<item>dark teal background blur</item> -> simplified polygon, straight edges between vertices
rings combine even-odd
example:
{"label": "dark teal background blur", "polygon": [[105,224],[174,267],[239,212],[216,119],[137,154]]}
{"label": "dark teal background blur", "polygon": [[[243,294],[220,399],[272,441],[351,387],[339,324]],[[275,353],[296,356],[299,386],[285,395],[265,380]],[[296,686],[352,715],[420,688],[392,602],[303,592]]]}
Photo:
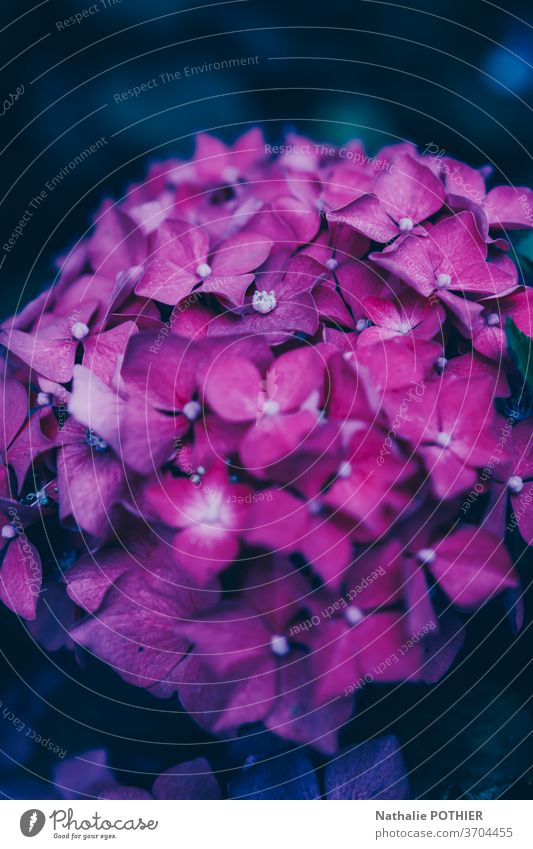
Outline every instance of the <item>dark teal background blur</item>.
{"label": "dark teal background blur", "polygon": [[[286,128],[296,128],[321,140],[340,142],[359,135],[373,152],[378,145],[402,138],[429,144],[476,165],[493,163],[501,182],[533,183],[533,169],[527,148],[531,127],[532,63],[531,3],[507,2],[504,10],[482,0],[412,1],[413,9],[399,3],[335,0],[322,3],[281,0],[220,3],[189,12],[196,2],[99,0],[98,9],[78,23],[59,29],[57,22],[92,6],[90,0],[52,0],[39,4],[1,4],[1,94],[2,99],[24,84],[25,92],[0,120],[1,155],[2,243],[7,239],[35,193],[76,155],[103,134],[110,142],[62,181],[29,222],[23,237],[5,259],[0,275],[3,316],[16,309],[22,291],[22,303],[54,279],[50,259],[83,232],[103,193],[120,194],[129,182],[141,176],[148,160],[174,154],[186,156],[193,150],[192,135],[199,130],[211,130],[230,140],[253,123],[263,123],[270,142],[279,141]],[[165,73],[230,58],[258,56],[258,62],[238,69],[209,72],[151,88],[138,97],[115,103],[114,95]]]}

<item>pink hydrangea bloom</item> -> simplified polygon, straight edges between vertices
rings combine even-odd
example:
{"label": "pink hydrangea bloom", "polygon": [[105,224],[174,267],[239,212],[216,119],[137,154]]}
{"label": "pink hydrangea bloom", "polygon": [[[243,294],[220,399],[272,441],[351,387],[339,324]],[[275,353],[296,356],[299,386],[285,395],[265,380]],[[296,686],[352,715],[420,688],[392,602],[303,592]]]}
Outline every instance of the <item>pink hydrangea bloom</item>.
{"label": "pink hydrangea bloom", "polygon": [[[369,159],[357,139],[324,155],[305,139],[291,141],[310,152],[266,155],[262,131],[254,127],[230,145],[202,133],[191,161],[156,162],[120,203],[103,202],[91,233],[60,260],[56,284],[0,327],[0,343],[5,351],[0,439],[0,601],[31,624],[32,632],[50,651],[61,646],[92,653],[130,684],[178,702],[208,733],[228,737],[256,721],[288,741],[335,752],[341,727],[357,710],[357,693],[374,682],[435,682],[445,674],[462,648],[469,612],[520,585],[506,542],[515,531],[526,544],[533,541],[529,502],[533,496],[531,399],[520,358],[507,346],[506,323],[511,318],[527,340],[532,338],[530,286],[518,276],[506,230],[530,227],[530,190],[487,186],[489,171],[421,154],[411,144],[390,145]],[[203,763],[185,764],[156,780],[150,792],[118,786],[100,756],[103,780],[87,786],[87,794],[115,798],[181,798],[187,768],[196,792],[216,796],[219,789]],[[43,527],[74,552],[55,572],[37,549]],[[42,585],[53,589],[70,634],[62,638],[38,601]]]}

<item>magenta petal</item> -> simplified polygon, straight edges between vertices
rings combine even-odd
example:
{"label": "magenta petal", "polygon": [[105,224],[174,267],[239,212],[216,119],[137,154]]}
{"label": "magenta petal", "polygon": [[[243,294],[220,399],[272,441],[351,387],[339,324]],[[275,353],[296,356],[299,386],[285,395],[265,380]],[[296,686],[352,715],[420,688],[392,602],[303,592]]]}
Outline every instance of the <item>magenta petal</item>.
{"label": "magenta petal", "polygon": [[384,243],[398,235],[398,229],[381,204],[378,198],[371,195],[364,195],[351,203],[339,209],[328,213],[328,219],[336,223],[348,225],[358,232],[366,236],[373,241]]}
{"label": "magenta petal", "polygon": [[429,296],[436,287],[434,266],[428,255],[425,244],[428,239],[422,239],[416,236],[409,236],[403,240],[397,242],[392,250],[371,254],[370,259],[378,266],[385,269],[413,288],[422,295]]}
{"label": "magenta petal", "polygon": [[361,743],[332,760],[327,766],[325,777],[327,798],[335,800],[357,799],[400,800],[412,798],[405,765],[397,739],[391,735]]}
{"label": "magenta petal", "polygon": [[89,243],[88,252],[93,269],[96,273],[108,278],[115,279],[118,273],[126,270],[130,267],[141,263],[146,255],[146,239],[126,212],[106,201],[96,221],[95,231]]}
{"label": "magenta petal", "polygon": [[87,443],[83,443],[80,438],[80,443],[66,444],[59,453],[57,475],[59,491],[60,515],[62,519],[72,516],[79,526],[90,533],[99,536],[106,527],[111,518],[113,505],[120,500],[124,492],[124,475],[122,463],[109,449],[101,455],[92,451]]}
{"label": "magenta petal", "polygon": [[280,356],[268,371],[266,382],[268,397],[278,403],[282,411],[291,410],[300,406],[309,396],[313,390],[321,386],[324,366],[324,362],[317,351],[310,347],[296,349]]}
{"label": "magenta petal", "polygon": [[0,450],[5,451],[22,427],[28,415],[29,407],[29,401],[28,390],[23,384],[16,380],[8,378],[1,387],[0,410],[1,419],[0,428]]}
{"label": "magenta petal", "polygon": [[403,218],[410,218],[413,222],[418,223],[429,217],[440,209],[444,201],[445,192],[441,181],[435,176],[431,170],[409,154],[399,154],[393,159],[390,168],[381,172],[376,181],[374,190],[387,212],[398,222]]}
{"label": "magenta petal", "polygon": [[182,763],[162,773],[155,781],[153,787],[153,794],[158,799],[167,799],[180,800],[193,799],[204,800],[221,799],[221,793],[219,785],[206,759],[201,757],[191,761]]}
{"label": "magenta petal", "polygon": [[532,228],[533,193],[530,188],[506,186],[498,186],[491,190],[486,197],[485,209],[488,217],[490,226],[500,229],[528,229]]}
{"label": "magenta petal", "polygon": [[258,415],[259,409],[261,378],[259,373],[253,364],[245,360],[231,357],[221,357],[214,362],[208,372],[204,387],[206,400],[216,413],[229,421],[235,422],[253,420]]}
{"label": "magenta petal", "polygon": [[215,577],[236,559],[239,547],[237,536],[231,532],[220,529],[213,529],[204,525],[189,527],[175,535],[173,543],[176,560],[188,575],[194,586],[203,587],[210,583]]}
{"label": "magenta petal", "polygon": [[96,618],[88,618],[74,628],[71,634],[75,640],[112,666],[127,682],[143,687],[149,687],[168,678],[185,657],[190,647],[190,640],[180,632],[181,626],[209,601],[205,594],[193,593],[184,587],[182,574],[167,567],[150,573],[141,567],[125,574],[107,596]]}
{"label": "magenta petal", "polygon": [[214,271],[202,284],[197,291],[214,294],[236,306],[241,306],[244,302],[246,292],[254,279],[254,274],[232,275],[227,275],[221,276]]}
{"label": "magenta petal", "polygon": [[307,658],[300,657],[283,665],[279,673],[279,694],[265,722],[268,728],[279,736],[298,745],[310,745],[329,756],[338,750],[338,737],[343,726],[348,720],[352,712],[352,698],[333,699],[330,703],[318,707],[312,703],[313,684],[312,677]]}
{"label": "magenta petal", "polygon": [[510,587],[517,587],[518,581],[514,572],[511,559],[501,540],[484,531],[472,526],[463,526],[440,542],[435,548],[436,558],[429,566],[432,573],[451,600],[460,607],[468,609],[483,603],[492,596]]}
{"label": "magenta petal", "polygon": [[271,240],[262,235],[248,231],[228,238],[219,245],[213,259],[212,264],[213,276],[238,276],[254,270],[265,261],[269,254],[273,244]]}
{"label": "magenta petal", "polygon": [[37,373],[53,381],[60,383],[67,383],[71,378],[75,359],[77,344],[73,338],[68,336],[68,331],[65,323],[64,338],[59,335],[62,331],[58,330],[58,338],[49,338],[45,333],[35,334],[26,333],[18,330],[2,331],[0,335],[0,343],[6,346],[10,352],[18,357]]}
{"label": "magenta petal", "polygon": [[167,259],[157,258],[147,265],[146,270],[135,289],[137,295],[148,297],[169,305],[175,305],[188,296],[198,281],[197,276],[190,270],[181,268]]}
{"label": "magenta petal", "polygon": [[38,552],[24,536],[14,540],[8,544],[0,569],[0,598],[7,607],[18,615],[28,620],[34,620],[37,602],[41,589],[42,575],[41,562]]}
{"label": "magenta petal", "polygon": [[267,715],[275,697],[275,679],[273,662],[266,658],[251,658],[247,661],[242,662],[235,677],[228,676],[228,681],[215,674],[203,659],[193,654],[183,665],[182,680],[179,686],[180,700],[184,708],[198,724],[215,734],[226,735],[233,733],[243,724],[260,721]]}
{"label": "magenta petal", "polygon": [[138,332],[137,327],[134,323],[127,321],[108,331],[88,337],[84,344],[84,350],[83,365],[104,382],[110,386],[117,375],[118,368],[130,336]]}
{"label": "magenta petal", "polygon": [[298,412],[270,417],[263,417],[257,424],[250,427],[241,445],[240,452],[241,458],[245,466],[250,470],[270,465],[286,457],[298,447],[316,424],[316,417],[306,409]]}

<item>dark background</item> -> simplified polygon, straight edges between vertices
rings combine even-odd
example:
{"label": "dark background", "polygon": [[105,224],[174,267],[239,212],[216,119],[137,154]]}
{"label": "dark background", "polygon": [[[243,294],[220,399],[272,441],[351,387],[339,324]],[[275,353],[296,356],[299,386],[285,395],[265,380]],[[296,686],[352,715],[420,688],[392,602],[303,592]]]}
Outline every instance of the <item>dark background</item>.
{"label": "dark background", "polygon": [[[360,136],[371,154],[381,145],[404,139],[430,145],[474,165],[493,164],[498,182],[533,184],[533,169],[530,154],[533,45],[530,2],[507,2],[504,10],[481,0],[406,0],[406,4],[359,0],[318,3],[283,0],[218,3],[202,10],[187,11],[194,3],[122,0],[61,31],[55,23],[91,6],[91,2],[3,3],[0,14],[1,100],[23,85],[25,92],[0,120],[2,245],[7,239],[34,195],[75,156],[103,135],[110,140],[51,191],[8,256],[0,250],[1,316],[7,316],[54,280],[53,259],[84,231],[103,194],[121,195],[128,183],[141,178],[150,159],[192,154],[194,132],[207,129],[230,141],[250,126],[261,122],[270,142],[280,142],[286,129],[295,129],[316,139],[338,143]],[[514,637],[499,600],[474,617],[460,670],[432,693],[422,687],[377,688],[364,694],[360,714],[343,735],[346,743],[391,730],[402,740],[415,792],[435,797],[465,792],[530,797],[532,671],[531,604],[526,604],[526,626],[520,638]],[[73,655],[63,650],[47,660],[13,615],[1,608],[0,699],[24,721],[68,750],[67,758],[93,748],[109,748],[112,765],[125,771],[121,780],[150,787],[151,778],[126,773],[155,772],[205,752],[219,769],[238,770],[245,757],[280,745],[270,734],[231,744],[213,743],[170,703],[157,701],[120,681],[107,667],[94,661],[81,670]],[[8,796],[37,798],[55,793],[49,783],[58,759],[35,744],[27,744],[0,714],[0,791]],[[162,74],[209,62],[258,55],[259,63],[236,70],[213,71],[162,85],[118,104],[114,95]],[[521,570],[527,586],[532,565],[524,555]]]}

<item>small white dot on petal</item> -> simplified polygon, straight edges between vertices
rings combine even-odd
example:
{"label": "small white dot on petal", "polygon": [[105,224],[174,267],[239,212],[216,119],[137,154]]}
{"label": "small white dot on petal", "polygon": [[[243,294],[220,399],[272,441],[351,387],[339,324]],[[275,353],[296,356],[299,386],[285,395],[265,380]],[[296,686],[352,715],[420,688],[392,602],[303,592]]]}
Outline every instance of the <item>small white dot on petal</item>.
{"label": "small white dot on petal", "polygon": [[186,403],[183,408],[183,412],[186,418],[193,421],[198,417],[201,411],[201,406],[199,402],[193,400]]}
{"label": "small white dot on petal", "polygon": [[339,263],[337,259],[333,257],[331,257],[326,261],[326,265],[327,267],[330,271],[334,271],[338,267]]}
{"label": "small white dot on petal", "polygon": [[451,275],[444,273],[442,273],[437,276],[436,280],[438,288],[444,288],[448,287],[451,283]]}
{"label": "small white dot on petal", "polygon": [[433,563],[436,557],[436,553],[434,549],[428,548],[423,548],[417,552],[416,556],[419,561],[424,564],[429,564]]}
{"label": "small white dot on petal", "polygon": [[500,317],[495,313],[491,313],[486,316],[485,322],[486,321],[487,326],[495,326],[499,325],[500,321]]}
{"label": "small white dot on petal", "polygon": [[437,434],[436,440],[439,445],[444,448],[448,447],[452,439],[452,434],[442,431]]}
{"label": "small white dot on petal", "polygon": [[50,404],[52,399],[50,394],[45,392],[39,392],[36,400],[38,406],[46,406]]}
{"label": "small white dot on petal", "polygon": [[2,527],[1,532],[1,536],[5,539],[12,539],[16,536],[16,532],[14,528],[11,524],[7,524]]}
{"label": "small white dot on petal", "polygon": [[367,319],[361,318],[363,319],[359,319],[356,323],[356,328],[357,332],[361,332],[365,330],[369,325],[369,323]]}
{"label": "small white dot on petal", "polygon": [[435,364],[437,371],[442,372],[443,372],[447,365],[448,361],[446,357],[441,356],[436,359]]}
{"label": "small white dot on petal", "polygon": [[270,646],[273,653],[279,657],[283,657],[290,653],[290,646],[288,641],[286,637],[282,635],[272,635],[270,642]]}
{"label": "small white dot on petal", "polygon": [[404,217],[399,220],[398,225],[401,232],[409,232],[413,229],[414,225],[414,221],[408,217]]}
{"label": "small white dot on petal", "polygon": [[338,469],[338,476],[342,478],[347,478],[351,476],[353,469],[351,463],[347,461],[343,461],[340,465]]}
{"label": "small white dot on petal", "polygon": [[354,625],[358,624],[364,617],[363,612],[357,607],[353,605],[350,605],[345,609],[344,614],[346,619],[349,624]]}
{"label": "small white dot on petal", "polygon": [[79,341],[83,340],[89,333],[89,327],[85,323],[81,322],[75,322],[72,326],[71,333],[74,338]]}
{"label": "small white dot on petal", "polygon": [[204,279],[211,274],[211,267],[206,263],[202,263],[197,266],[196,272],[200,278]]}
{"label": "small white dot on petal", "polygon": [[274,416],[278,414],[280,410],[280,404],[274,400],[270,399],[266,399],[263,404],[261,412],[266,416]]}
{"label": "small white dot on petal", "polygon": [[522,490],[524,486],[524,482],[522,478],[517,475],[513,475],[508,479],[507,485],[510,491],[514,494],[519,494]]}

